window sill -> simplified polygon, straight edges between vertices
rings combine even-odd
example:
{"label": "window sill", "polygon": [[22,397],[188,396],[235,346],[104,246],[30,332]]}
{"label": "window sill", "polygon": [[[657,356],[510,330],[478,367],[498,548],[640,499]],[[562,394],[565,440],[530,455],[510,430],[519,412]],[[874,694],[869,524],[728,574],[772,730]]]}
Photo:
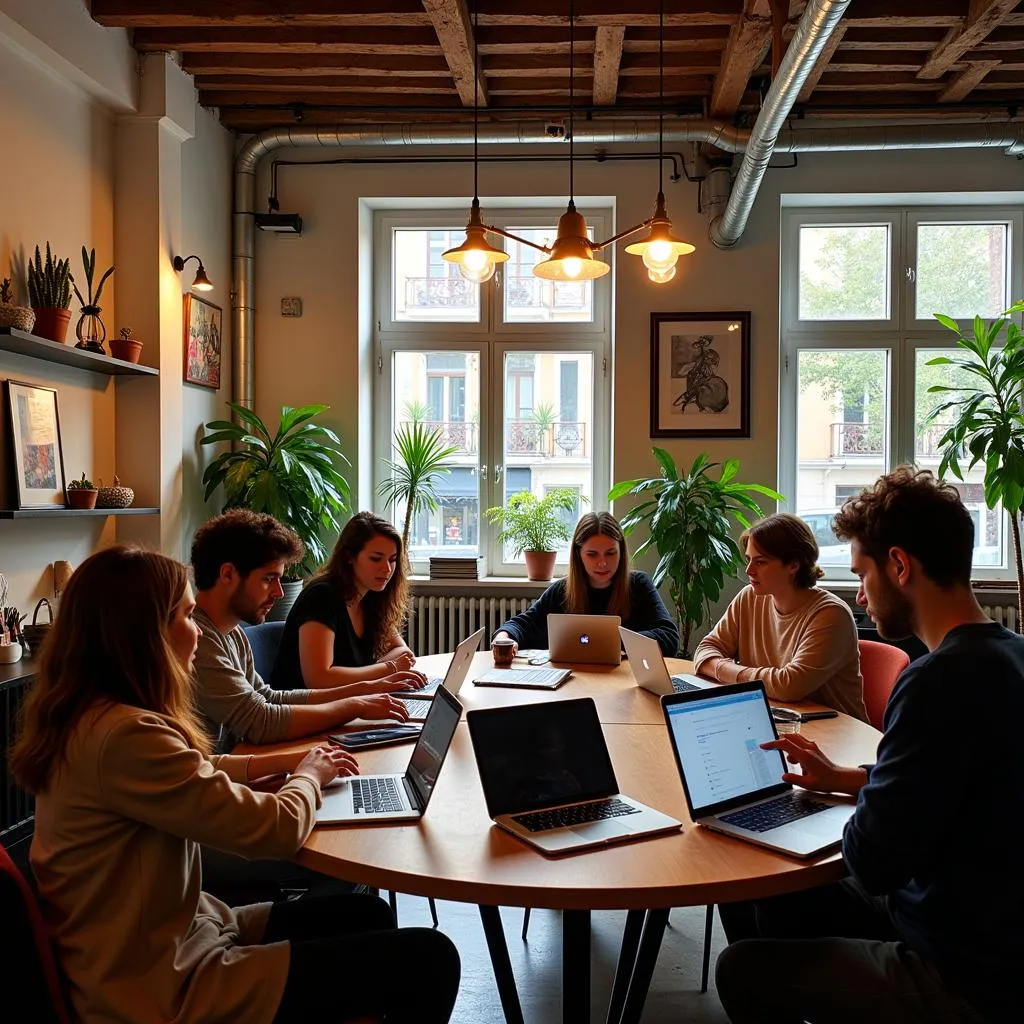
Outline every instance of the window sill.
{"label": "window sill", "polygon": [[490,576],[475,580],[451,579],[430,579],[429,577],[413,575],[409,580],[414,594],[431,595],[460,596],[464,595],[477,597],[494,596],[518,596],[539,595],[554,581],[531,581],[523,577],[510,577]]}

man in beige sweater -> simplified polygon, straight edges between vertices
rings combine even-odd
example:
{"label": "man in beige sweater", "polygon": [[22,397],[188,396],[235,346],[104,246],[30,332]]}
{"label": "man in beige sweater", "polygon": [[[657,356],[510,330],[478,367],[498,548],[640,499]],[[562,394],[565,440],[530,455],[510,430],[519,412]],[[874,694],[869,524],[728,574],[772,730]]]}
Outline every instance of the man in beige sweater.
{"label": "man in beige sweater", "polygon": [[845,602],[814,585],[822,574],[816,564],[818,549],[810,529],[797,517],[785,512],[766,517],[743,534],[750,585],[740,592],[694,654],[695,671],[723,683],[761,679],[770,698],[785,701],[815,701],[867,722],[856,627],[851,609]]}

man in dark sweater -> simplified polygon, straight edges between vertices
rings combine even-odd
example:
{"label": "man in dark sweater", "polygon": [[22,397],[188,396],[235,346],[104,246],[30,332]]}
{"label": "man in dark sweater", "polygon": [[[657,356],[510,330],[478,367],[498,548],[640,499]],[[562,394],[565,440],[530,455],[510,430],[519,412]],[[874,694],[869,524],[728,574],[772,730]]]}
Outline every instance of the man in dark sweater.
{"label": "man in dark sweater", "polygon": [[851,541],[851,564],[860,581],[857,597],[885,639],[916,634],[930,651],[903,671],[888,701],[876,764],[854,768],[837,766],[811,741],[797,734],[765,745],[783,750],[803,771],[783,778],[812,790],[857,795],[857,808],[844,833],[843,855],[851,877],[836,885],[761,901],[719,907],[730,944],[718,960],[716,980],[721,1000],[733,1024],[814,1024],[1006,1021],[1017,1018],[1021,986],[1015,975],[1024,959],[1024,880],[1015,843],[1017,813],[1024,805],[1024,764],[1018,743],[1024,717],[1024,638],[987,619],[970,588],[974,525],[956,490],[925,472],[901,467],[843,506],[834,523],[837,536]]}

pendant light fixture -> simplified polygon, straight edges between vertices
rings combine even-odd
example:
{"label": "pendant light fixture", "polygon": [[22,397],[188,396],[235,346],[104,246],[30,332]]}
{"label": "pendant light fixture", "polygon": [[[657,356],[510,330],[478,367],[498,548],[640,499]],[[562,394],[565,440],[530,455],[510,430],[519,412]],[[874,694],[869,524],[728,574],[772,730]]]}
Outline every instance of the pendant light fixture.
{"label": "pendant light fixture", "polygon": [[470,216],[466,229],[466,238],[460,246],[445,251],[441,256],[444,261],[456,264],[462,277],[470,282],[481,284],[491,279],[494,275],[498,264],[509,260],[509,253],[490,245],[486,239],[487,227],[483,224],[478,195],[478,114],[479,106],[478,73],[479,60],[478,51],[478,21],[477,2],[474,0],[473,10],[474,58],[473,89],[473,167],[474,185]]}
{"label": "pendant light fixture", "polygon": [[663,130],[664,108],[664,0],[660,0],[659,11],[659,185],[654,216],[649,220],[650,231],[646,238],[626,246],[626,253],[641,256],[651,281],[658,284],[670,282],[676,276],[676,266],[679,256],[695,252],[695,246],[671,235],[671,222],[667,216],[663,186]]}

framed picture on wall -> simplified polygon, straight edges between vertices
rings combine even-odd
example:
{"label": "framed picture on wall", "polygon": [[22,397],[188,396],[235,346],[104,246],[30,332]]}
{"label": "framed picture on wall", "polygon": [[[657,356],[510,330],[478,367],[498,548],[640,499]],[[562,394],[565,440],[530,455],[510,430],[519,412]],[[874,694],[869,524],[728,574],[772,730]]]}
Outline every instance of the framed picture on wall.
{"label": "framed picture on wall", "polygon": [[7,379],[6,384],[9,432],[17,508],[63,508],[65,504],[65,480],[56,391],[52,389]]}
{"label": "framed picture on wall", "polygon": [[651,313],[651,363],[650,436],[707,438],[724,437],[746,438],[750,435],[750,311],[742,312]]}
{"label": "framed picture on wall", "polygon": [[186,382],[200,385],[219,390],[221,377],[222,327],[222,311],[220,307],[190,293],[184,296],[184,378]]}

